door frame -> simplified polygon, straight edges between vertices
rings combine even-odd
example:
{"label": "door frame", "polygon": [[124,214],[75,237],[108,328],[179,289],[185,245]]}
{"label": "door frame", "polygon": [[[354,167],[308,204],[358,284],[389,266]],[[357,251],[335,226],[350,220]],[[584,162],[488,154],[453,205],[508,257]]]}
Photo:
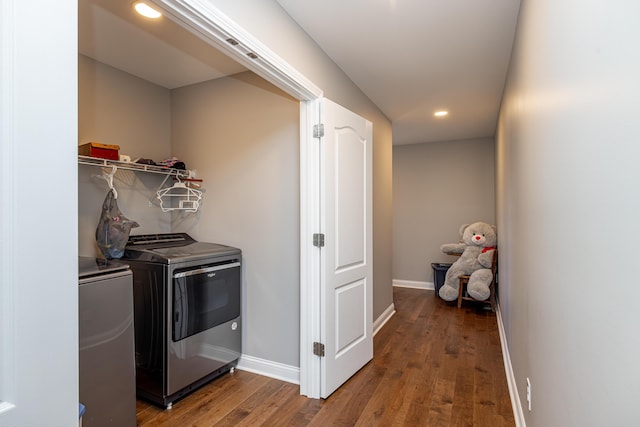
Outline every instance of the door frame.
{"label": "door frame", "polygon": [[300,119],[300,235],[300,369],[299,374],[300,394],[308,397],[317,399],[321,397],[321,359],[312,352],[314,342],[321,342],[321,266],[319,249],[313,245],[313,234],[320,232],[320,172],[320,151],[321,147],[318,140],[313,136],[313,126],[319,124],[320,114],[320,98],[311,101],[301,102]]}
{"label": "door frame", "polygon": [[[0,4],[0,146],[0,317],[0,425],[41,425],[45,415],[52,424],[69,426],[78,424],[78,359],[77,184],[77,28],[77,2],[68,0],[52,3],[39,0],[29,4],[18,0],[3,0]],[[48,252],[44,257],[35,254],[42,248]],[[50,384],[61,385],[52,394]],[[43,222],[43,208],[48,218]]]}
{"label": "door frame", "polygon": [[174,17],[186,29],[205,40],[253,72],[300,101],[300,367],[299,374],[300,394],[313,398],[320,398],[321,379],[320,374],[320,358],[312,354],[312,342],[320,340],[321,313],[320,308],[320,266],[317,250],[313,245],[313,233],[318,231],[319,221],[319,201],[320,197],[319,184],[319,144],[314,140],[312,132],[313,126],[318,123],[319,113],[319,99],[324,95],[322,90],[243,28],[229,18],[209,2],[198,0],[150,0]]}

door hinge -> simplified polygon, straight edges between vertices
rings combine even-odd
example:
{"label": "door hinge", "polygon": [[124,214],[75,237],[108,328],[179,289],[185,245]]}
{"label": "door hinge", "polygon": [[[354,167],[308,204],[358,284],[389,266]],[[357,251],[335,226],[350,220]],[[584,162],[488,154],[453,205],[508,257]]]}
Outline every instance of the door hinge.
{"label": "door hinge", "polygon": [[324,137],[324,125],[322,124],[318,124],[313,126],[313,137],[315,138],[319,138]]}
{"label": "door hinge", "polygon": [[321,233],[314,233],[313,236],[313,245],[316,247],[324,247],[325,243],[325,235]]}
{"label": "door hinge", "polygon": [[313,354],[320,357],[324,357],[325,355],[325,348],[324,344],[318,342],[314,342],[313,345]]}

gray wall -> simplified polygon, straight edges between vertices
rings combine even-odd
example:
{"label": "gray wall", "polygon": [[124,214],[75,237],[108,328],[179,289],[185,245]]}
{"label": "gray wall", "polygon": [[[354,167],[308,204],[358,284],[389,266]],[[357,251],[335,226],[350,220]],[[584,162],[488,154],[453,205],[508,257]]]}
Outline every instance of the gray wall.
{"label": "gray wall", "polygon": [[[391,246],[392,242],[391,188],[392,152],[390,122],[374,105],[273,0],[253,0],[250,8],[241,2],[210,1],[321,88],[327,97],[372,121],[374,134],[373,171],[374,198],[373,203],[374,251],[373,318],[377,318],[393,303],[392,294]],[[299,305],[298,292],[288,283],[281,289],[292,289],[285,302],[278,300],[273,305],[281,304],[283,309],[275,312],[269,308],[263,311],[280,318],[272,320],[286,330],[264,330],[269,323],[261,324],[257,321],[249,321],[256,331],[245,337],[246,348],[256,352],[248,355],[297,366],[299,357]],[[296,204],[295,215],[299,215],[299,196],[291,191],[291,185],[299,186],[299,158],[293,158],[298,155],[299,133],[290,139],[282,140],[278,150],[285,146],[290,148],[292,157],[287,157],[288,165],[282,170],[268,169],[277,183],[282,184],[285,177],[291,180],[283,187],[274,185],[273,193],[261,193],[270,205],[255,213],[251,220],[261,224],[268,220],[279,221],[270,210],[280,203],[278,214]],[[80,213],[80,246],[83,254],[96,250],[90,233],[95,231],[96,213],[106,193],[105,182],[91,178],[91,167],[81,167],[80,186],[80,201],[87,200],[91,207]],[[157,214],[157,209],[148,207],[149,200],[138,195],[154,190],[154,178],[145,178],[145,182],[138,182],[140,174],[124,173],[116,179],[135,184],[131,198],[125,192],[120,206],[127,217],[147,223],[150,217]],[[118,143],[125,154],[147,157],[180,156],[180,147],[189,147],[189,155],[199,156],[202,149],[222,141],[196,142],[172,139],[167,146],[165,133],[158,141],[159,148],[152,153],[149,145],[133,148],[135,141]],[[258,117],[256,123],[226,123],[247,132],[241,138],[255,137],[255,141],[273,144],[272,124]],[[186,229],[198,236],[201,231],[208,236],[215,232],[215,227],[208,225],[204,214],[200,214],[201,224],[193,224],[178,217],[172,219],[175,227]],[[284,260],[294,266],[286,271],[287,278],[299,272],[299,240],[294,246],[286,246],[282,252],[290,256],[294,251],[295,260]],[[256,270],[252,279],[250,269],[246,277],[265,285],[273,280],[273,264],[264,271]],[[286,122],[280,130],[288,136],[299,127],[299,104],[295,101],[296,117]],[[250,254],[265,246],[260,237],[264,230],[256,228],[254,234],[255,251],[245,244],[241,247]],[[208,187],[221,185],[218,179],[205,180],[207,204],[216,190]],[[255,174],[250,169],[237,185],[241,188],[249,188]],[[273,87],[267,88],[254,81],[242,85],[254,86],[258,98],[262,90],[273,95]],[[257,144],[243,146],[248,150],[241,154],[252,157],[260,150]],[[246,300],[248,310],[269,300],[250,299]],[[201,159],[184,158],[188,162],[197,161],[198,174],[206,173],[207,166],[200,167]],[[153,111],[161,116],[167,104],[159,100]],[[249,240],[248,230],[239,230],[243,244]],[[299,217],[289,225],[299,235]],[[274,252],[269,252],[260,264],[266,266]],[[166,228],[166,213],[159,224],[159,228]],[[268,211],[272,217],[262,219],[260,211]],[[290,233],[285,233],[282,241],[292,242]],[[94,137],[108,143],[103,133]],[[247,200],[240,205],[244,208],[252,203]],[[176,126],[176,119],[164,122]],[[88,130],[82,133],[94,139]],[[216,171],[216,179],[224,171]],[[246,160],[239,160],[239,164],[246,165]],[[277,341],[286,337],[286,343]],[[263,177],[264,182],[273,182]],[[135,229],[140,234],[144,229]],[[240,154],[232,151],[227,154]]]}
{"label": "gray wall", "polygon": [[171,155],[170,122],[170,91],[167,89],[101,63],[83,55],[78,55],[79,84],[78,138],[81,143],[92,141],[120,145],[122,154],[129,154],[132,158],[143,157],[161,160]]}
{"label": "gray wall", "polygon": [[393,150],[393,276],[394,280],[433,282],[432,262],[455,262],[455,257],[443,254],[440,250],[440,244],[457,242],[461,239],[458,233],[460,225],[480,221],[495,225],[495,197],[494,186],[495,154],[493,137],[477,139],[395,146]]}
{"label": "gray wall", "polygon": [[299,367],[300,272],[299,241],[300,190],[299,181],[299,102],[252,73],[246,72],[234,76],[177,89],[172,92],[172,135],[175,156],[189,160],[189,167],[197,170],[206,190],[204,202],[198,215],[175,216],[174,231],[189,231],[197,240],[221,242],[243,249],[243,274],[243,354]]}
{"label": "gray wall", "polygon": [[[500,273],[501,309],[516,382],[527,426],[626,426],[638,424],[637,401],[640,394],[640,341],[638,332],[640,289],[633,264],[625,263],[636,256],[638,249],[636,237],[640,231],[639,159],[640,73],[639,26],[640,3],[627,1],[595,2],[575,2],[551,0],[523,0],[510,70],[499,121],[497,141],[497,214],[501,254]],[[526,410],[526,377],[532,381],[532,412]]]}
{"label": "gray wall", "polygon": [[373,205],[373,281],[373,319],[377,318],[393,303],[392,294],[392,150],[391,123],[344,73],[286,13],[274,0],[251,0],[250,2],[233,0],[208,0],[212,4],[258,39],[324,91],[325,96],[371,121],[373,125],[373,190],[374,194]]}
{"label": "gray wall", "polygon": [[[159,160],[172,156],[180,158],[203,179],[204,199],[199,213],[162,213],[154,197],[164,178],[160,175],[119,170],[114,181],[118,194],[118,205],[125,215],[139,222],[140,227],[132,230],[132,234],[186,231],[199,240],[228,244],[243,249],[244,354],[293,366],[299,366],[299,192],[299,102],[252,73],[248,72],[171,91],[82,56],[79,60],[79,141],[96,141],[120,145],[122,153]],[[79,205],[79,246],[81,255],[98,255],[94,234],[107,188],[105,181],[96,178],[101,168],[81,164],[78,177]],[[138,119],[137,110],[145,110],[144,119]]]}
{"label": "gray wall", "polygon": [[[154,196],[162,182],[163,176],[118,170],[115,181],[119,206],[125,215],[139,222],[141,227],[133,230],[134,234],[174,231],[187,231],[199,240],[219,242],[239,247],[244,251],[244,354],[293,366],[299,366],[299,227],[299,134],[299,102],[250,72],[170,91],[85,57],[79,57],[79,116],[80,142],[95,141],[121,145],[121,153],[158,160],[171,156],[179,157],[204,180],[205,198],[198,214],[161,213]],[[81,255],[98,255],[94,235],[102,202],[107,192],[107,184],[93,175],[100,174],[100,168],[80,165],[79,170],[79,246]],[[136,110],[145,110],[144,120],[137,119]],[[378,294],[385,296],[388,287],[378,286]],[[383,299],[381,312],[391,304]]]}
{"label": "gray wall", "polygon": [[[171,156],[171,134],[170,91],[79,54],[78,61],[78,140],[80,145],[90,141],[119,145],[121,154],[130,155],[132,159],[139,157],[149,158],[159,161]],[[157,175],[118,170],[114,180],[114,185],[118,193],[118,206],[126,216],[138,222],[141,227],[131,230],[135,234],[169,232],[171,227],[171,216],[158,209],[155,194],[165,177]],[[95,230],[100,216],[102,203],[108,191],[108,187],[105,181],[94,176],[103,174],[101,168],[79,164],[78,171],[78,224],[79,254],[83,256],[99,256],[95,240]]]}

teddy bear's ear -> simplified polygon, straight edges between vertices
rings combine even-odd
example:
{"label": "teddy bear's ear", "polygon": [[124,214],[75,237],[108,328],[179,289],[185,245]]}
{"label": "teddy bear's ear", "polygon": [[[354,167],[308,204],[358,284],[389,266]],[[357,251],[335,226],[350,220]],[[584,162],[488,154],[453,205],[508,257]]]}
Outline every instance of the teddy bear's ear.
{"label": "teddy bear's ear", "polygon": [[469,224],[465,224],[461,225],[461,226],[459,230],[459,234],[462,236],[463,235],[465,230],[467,230],[465,229],[471,225]]}
{"label": "teddy bear's ear", "polygon": [[496,235],[497,235],[497,227],[495,225],[491,225],[491,227]]}

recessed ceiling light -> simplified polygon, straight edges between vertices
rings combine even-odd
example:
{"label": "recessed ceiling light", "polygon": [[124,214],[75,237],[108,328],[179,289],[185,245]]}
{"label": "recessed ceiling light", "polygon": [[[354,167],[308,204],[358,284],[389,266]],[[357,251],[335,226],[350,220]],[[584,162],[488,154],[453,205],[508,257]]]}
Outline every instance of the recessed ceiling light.
{"label": "recessed ceiling light", "polygon": [[442,110],[440,111],[436,111],[434,114],[435,117],[444,117],[448,115],[448,111]]}
{"label": "recessed ceiling light", "polygon": [[161,13],[147,4],[143,2],[134,2],[134,8],[136,12],[143,16],[148,18],[155,19],[159,18],[163,15]]}

